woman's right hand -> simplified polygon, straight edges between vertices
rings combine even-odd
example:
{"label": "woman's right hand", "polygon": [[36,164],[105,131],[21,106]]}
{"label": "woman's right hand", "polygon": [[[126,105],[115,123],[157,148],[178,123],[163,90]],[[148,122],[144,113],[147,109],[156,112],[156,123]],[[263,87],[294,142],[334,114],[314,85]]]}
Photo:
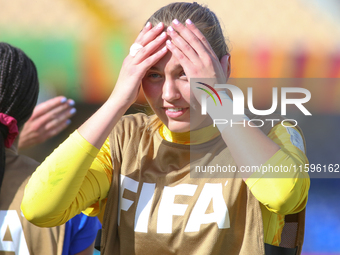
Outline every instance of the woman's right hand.
{"label": "woman's right hand", "polygon": [[166,43],[167,35],[163,30],[164,26],[162,22],[153,28],[149,21],[134,42],[143,46],[143,48],[134,56],[128,55],[124,61],[116,84],[111,96],[115,98],[115,101],[119,100],[121,104],[127,107],[131,106],[136,100],[141,86],[141,82],[147,71],[165,55],[167,51],[166,45],[161,49],[161,45]]}
{"label": "woman's right hand", "polygon": [[147,71],[165,55],[167,51],[166,47],[161,49],[162,44],[165,44],[167,37],[166,33],[160,35],[164,27],[163,22],[153,28],[149,22],[138,36],[135,42],[143,46],[143,47],[134,57],[130,55],[125,58],[120,74],[115,87],[109,99],[99,108],[97,112],[90,117],[78,130],[79,134],[99,150],[116,124],[130,106],[136,101],[141,84],[142,79],[145,75]]}

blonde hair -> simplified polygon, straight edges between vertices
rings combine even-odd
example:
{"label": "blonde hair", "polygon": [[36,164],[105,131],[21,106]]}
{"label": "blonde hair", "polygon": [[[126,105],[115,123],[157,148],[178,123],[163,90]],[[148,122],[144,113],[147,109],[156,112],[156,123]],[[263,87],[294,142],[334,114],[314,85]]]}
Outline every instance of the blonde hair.
{"label": "blonde hair", "polygon": [[187,19],[190,19],[195,25],[202,33],[208,41],[218,58],[221,59],[225,55],[229,53],[229,50],[219,21],[214,13],[210,9],[205,6],[196,3],[176,2],[163,7],[157,11],[149,18],[147,22],[150,22],[154,26],[160,22],[164,22],[165,29],[169,26],[171,26],[173,20],[176,19],[180,22],[184,24]]}
{"label": "blonde hair", "polygon": [[[208,8],[195,2],[194,3],[182,2],[175,2],[163,7],[157,11],[148,19],[146,23],[149,22],[154,26],[161,22],[163,22],[165,29],[169,26],[171,26],[173,20],[176,19],[183,24],[185,24],[186,19],[190,19],[201,32],[205,37],[211,46],[215,53],[220,60],[224,55],[229,54],[229,49],[226,42],[227,41],[223,34],[221,26],[215,14]],[[152,115],[147,125],[150,130],[154,131],[158,129],[162,124],[161,120],[156,115]]]}

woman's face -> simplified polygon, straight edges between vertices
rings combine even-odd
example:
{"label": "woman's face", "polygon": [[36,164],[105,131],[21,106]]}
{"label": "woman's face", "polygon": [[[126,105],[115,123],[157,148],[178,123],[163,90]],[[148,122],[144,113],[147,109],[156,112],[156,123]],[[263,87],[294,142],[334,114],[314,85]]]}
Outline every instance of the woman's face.
{"label": "woman's face", "polygon": [[199,104],[192,95],[190,108],[190,84],[178,60],[173,56],[171,52],[168,52],[161,60],[148,70],[142,81],[142,85],[147,101],[155,113],[171,132],[185,132],[202,128],[212,124],[212,121],[209,115],[201,115],[201,108]]}

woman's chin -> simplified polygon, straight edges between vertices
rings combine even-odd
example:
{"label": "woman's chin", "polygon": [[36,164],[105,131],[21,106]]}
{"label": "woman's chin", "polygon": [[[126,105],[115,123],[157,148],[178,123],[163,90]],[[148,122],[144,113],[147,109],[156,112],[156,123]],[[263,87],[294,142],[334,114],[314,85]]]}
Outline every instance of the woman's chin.
{"label": "woman's chin", "polygon": [[168,119],[165,124],[165,122],[163,122],[171,132],[180,133],[181,133],[198,130],[202,128],[204,128],[213,124],[212,120],[210,118],[206,118],[203,120],[197,121],[193,121],[193,123],[185,121],[178,121],[170,120]]}
{"label": "woman's chin", "polygon": [[176,122],[178,123],[168,122],[166,125],[168,129],[172,132],[176,133],[180,133],[189,132],[190,130],[190,123],[182,123]]}

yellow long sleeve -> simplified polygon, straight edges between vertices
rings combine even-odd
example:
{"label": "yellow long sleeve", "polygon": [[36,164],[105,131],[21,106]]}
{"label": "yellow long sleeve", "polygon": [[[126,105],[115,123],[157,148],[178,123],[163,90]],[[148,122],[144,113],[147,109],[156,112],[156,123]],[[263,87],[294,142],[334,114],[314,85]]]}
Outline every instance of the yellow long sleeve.
{"label": "yellow long sleeve", "polygon": [[106,170],[102,163],[98,163],[96,159],[99,150],[89,143],[76,131],[64,142],[39,166],[27,185],[21,206],[22,211],[26,218],[34,224],[43,227],[50,227],[60,225],[98,201],[105,199],[110,186],[110,181],[107,175]]}
{"label": "yellow long sleeve", "polygon": [[[251,177],[247,179],[246,183],[255,197],[261,202],[261,206],[263,221],[265,242],[274,245],[279,245],[282,229],[284,225],[284,215],[297,213],[304,209],[306,205],[310,183],[309,175],[299,170],[298,166],[308,164],[308,160],[303,151],[304,147],[303,143],[297,141],[288,133],[286,128],[280,125],[276,125],[271,131],[268,136],[270,138],[282,148],[263,165],[265,167],[273,166],[286,167],[292,169],[289,172],[275,173],[276,178],[270,178],[274,175],[269,172],[265,174],[258,173],[254,173]],[[295,137],[300,135],[296,129]]]}

